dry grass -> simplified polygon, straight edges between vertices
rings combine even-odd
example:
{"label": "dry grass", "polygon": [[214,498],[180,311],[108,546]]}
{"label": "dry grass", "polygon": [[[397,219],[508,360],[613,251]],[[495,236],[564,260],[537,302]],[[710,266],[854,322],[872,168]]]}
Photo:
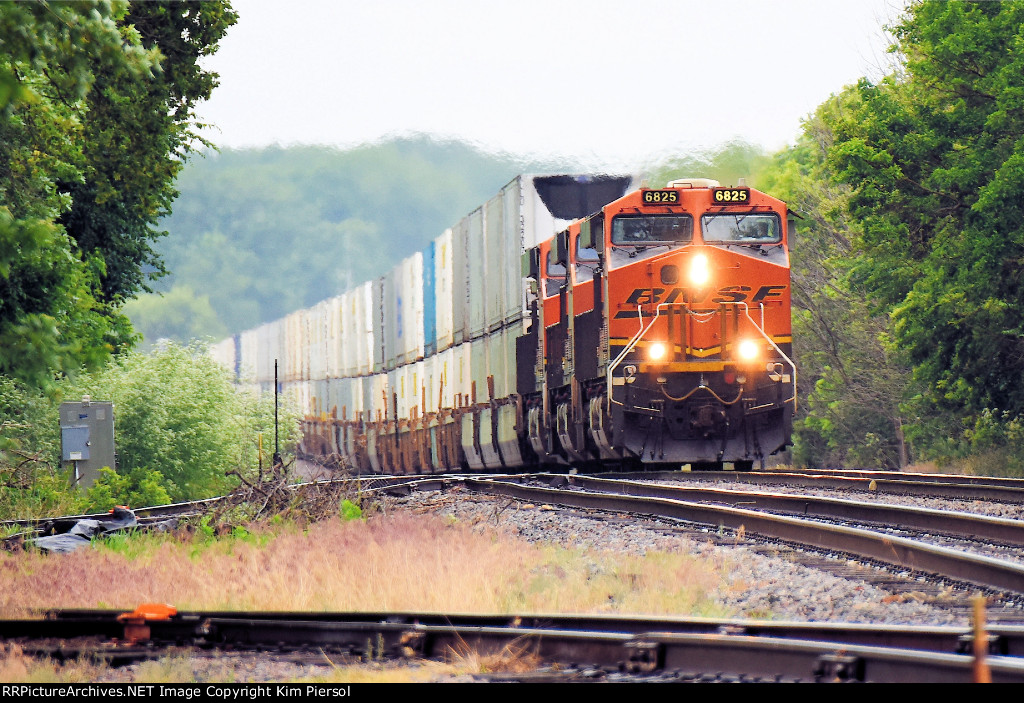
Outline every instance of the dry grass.
{"label": "dry grass", "polygon": [[[723,615],[711,597],[727,565],[701,561],[684,554],[655,553],[640,557],[531,544],[514,537],[424,515],[399,514],[345,522],[335,518],[303,528],[287,524],[215,539],[198,534],[182,541],[171,536],[136,535],[61,556],[34,552],[0,553],[0,618],[29,617],[42,608],[130,608],[144,602],[167,602],[183,610],[422,611],[499,613],[580,612]],[[335,667],[325,681],[424,680],[537,665],[530,652],[511,649],[490,657],[467,651],[452,653],[448,662],[395,670],[390,666]],[[0,650],[0,681],[96,681],[99,669],[85,663],[62,667],[34,662],[16,650]],[[150,663],[137,680],[190,681],[195,675],[186,665],[171,659]]]}
{"label": "dry grass", "polygon": [[359,521],[328,520],[301,530],[291,525],[240,537],[180,542],[170,537],[136,535],[109,549],[101,545],[66,555],[0,553],[0,618],[25,617],[35,610],[51,608],[133,608],[141,602],[167,602],[183,610],[297,610],[320,611],[417,610],[467,612],[552,612],[713,613],[707,594],[719,580],[718,569],[680,554],[653,554],[643,558],[533,545],[496,533],[481,533],[429,516],[398,515]]}

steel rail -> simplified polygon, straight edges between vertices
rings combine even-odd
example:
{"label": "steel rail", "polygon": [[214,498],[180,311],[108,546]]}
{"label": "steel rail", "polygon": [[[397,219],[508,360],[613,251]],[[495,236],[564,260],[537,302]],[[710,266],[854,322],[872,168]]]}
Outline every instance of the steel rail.
{"label": "steel rail", "polygon": [[[391,657],[420,658],[452,657],[500,653],[509,656],[532,655],[546,662],[590,665],[644,674],[667,670],[693,675],[727,675],[771,680],[962,683],[972,681],[975,661],[971,656],[893,646],[871,646],[852,641],[852,637],[865,636],[873,626],[831,626],[811,623],[795,624],[744,622],[600,617],[528,616],[472,616],[363,614],[383,621],[356,620],[357,614],[299,614],[303,619],[288,619],[284,613],[268,614],[185,613],[147,623],[146,638],[153,642],[193,642],[195,646],[263,650],[331,649],[373,658]],[[48,620],[0,622],[0,631],[5,637],[21,636],[35,626],[33,637],[56,636],[61,624],[66,631],[86,636],[90,627],[103,634],[118,623],[116,611],[59,611]],[[63,641],[50,647],[63,656],[94,654],[96,658],[122,660],[154,657],[154,646],[139,647],[137,642],[103,648]],[[1002,656],[987,656],[986,660],[994,682],[1024,682],[1024,660]],[[912,641],[911,627],[902,636],[896,628],[881,626],[874,640]],[[949,640],[954,629],[938,628],[926,636]],[[683,627],[718,627],[719,632],[679,631]],[[45,654],[46,645],[29,650]],[[404,618],[414,617],[413,622],[395,622]],[[563,627],[552,627],[551,618]],[[522,621],[537,619],[526,627]]]}
{"label": "steel rail", "polygon": [[895,479],[867,476],[840,476],[785,472],[736,472],[730,471],[702,472],[673,471],[669,472],[630,473],[612,472],[597,474],[601,477],[623,479],[683,480],[745,483],[750,482],[771,485],[803,486],[833,489],[868,491],[881,494],[929,496],[969,500],[994,500],[1015,503],[1024,503],[1024,487],[1012,482],[1004,484],[950,481],[946,480],[919,480]]}
{"label": "steel rail", "polygon": [[[488,614],[417,612],[341,612],[275,611],[258,613],[237,611],[208,611],[204,612],[180,612],[170,620],[150,622],[154,638],[171,639],[190,635],[202,621],[259,620],[268,621],[301,621],[402,624],[537,628],[638,634],[643,632],[730,634],[833,641],[872,646],[893,647],[961,654],[969,652],[973,633],[966,627],[752,620],[748,619],[597,614],[571,615],[552,613],[512,614]],[[62,609],[46,612],[43,620],[0,621],[0,637],[119,635],[123,624],[116,619],[122,611],[91,609]],[[991,624],[987,630],[990,654],[1024,657],[1024,625]]]}
{"label": "steel rail", "polygon": [[[757,510],[775,510],[801,514],[812,513],[830,518],[873,522],[913,529],[955,534],[1024,546],[1024,521],[962,512],[864,502],[838,498],[771,493],[759,491],[742,491],[730,489],[663,485],[627,480],[609,479],[575,475],[566,478],[570,484],[589,489],[620,493],[627,495],[714,502]],[[554,474],[538,478],[554,478]]]}
{"label": "steel rail", "polygon": [[481,479],[468,479],[463,482],[470,489],[489,494],[577,507],[646,514],[735,529],[743,528],[746,532],[861,556],[913,570],[933,573],[995,589],[1024,593],[1024,565],[922,543],[905,538],[881,534],[862,529],[832,525],[786,516],[772,515],[735,507],[715,506],[671,499],[638,497],[532,487],[504,482]]}
{"label": "steel rail", "polygon": [[[930,473],[920,473],[891,470],[848,469],[814,469],[801,471],[789,470],[777,473],[798,473],[806,475],[812,475],[891,480],[914,482],[949,483],[967,485],[989,485],[999,487],[1013,487],[1024,488],[1024,478]],[[776,473],[769,470],[763,473]]]}

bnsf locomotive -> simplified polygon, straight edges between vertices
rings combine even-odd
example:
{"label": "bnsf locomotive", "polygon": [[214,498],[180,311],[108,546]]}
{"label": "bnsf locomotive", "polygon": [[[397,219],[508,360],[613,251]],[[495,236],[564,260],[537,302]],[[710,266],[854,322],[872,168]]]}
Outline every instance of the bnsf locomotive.
{"label": "bnsf locomotive", "polygon": [[274,381],[274,363],[281,359],[281,387],[307,409],[302,452],[332,459],[355,470],[394,473],[570,466],[582,469],[680,466],[747,469],[788,445],[796,399],[796,369],[792,362],[788,238],[792,228],[785,204],[750,187],[725,187],[705,179],[675,180],[664,188],[632,188],[630,177],[553,175],[518,177],[488,202],[383,277],[313,307],[215,345],[212,352],[240,376],[268,388]]}

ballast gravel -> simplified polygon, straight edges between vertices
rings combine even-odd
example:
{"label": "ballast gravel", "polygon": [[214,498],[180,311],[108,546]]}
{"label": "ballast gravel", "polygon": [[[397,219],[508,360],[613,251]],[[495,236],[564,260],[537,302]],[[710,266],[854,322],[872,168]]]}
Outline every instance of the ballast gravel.
{"label": "ballast gravel", "polygon": [[713,598],[738,618],[810,621],[838,621],[889,624],[947,625],[967,626],[962,616],[927,603],[922,595],[890,592],[862,580],[844,578],[793,562],[782,549],[777,556],[763,553],[739,538],[732,544],[702,538],[698,529],[681,531],[679,525],[651,518],[603,514],[597,511],[566,510],[508,499],[474,494],[457,488],[442,492],[424,491],[393,501],[391,509],[430,513],[456,520],[480,530],[501,529],[530,542],[552,543],[568,547],[642,555],[652,551],[677,552],[729,565],[724,578]]}

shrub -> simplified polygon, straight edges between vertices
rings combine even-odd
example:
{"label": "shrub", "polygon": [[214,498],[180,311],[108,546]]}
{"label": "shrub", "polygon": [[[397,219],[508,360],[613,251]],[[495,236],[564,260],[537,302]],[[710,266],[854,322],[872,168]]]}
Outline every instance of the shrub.
{"label": "shrub", "polygon": [[56,407],[52,400],[39,391],[33,391],[20,382],[0,375],[0,519],[25,518],[81,512],[85,504],[80,494],[69,490],[70,482],[69,471],[60,468],[60,442]]}
{"label": "shrub", "polygon": [[[257,436],[273,437],[273,400],[237,390],[228,373],[208,357],[202,347],[169,345],[148,353],[126,353],[103,370],[60,381],[46,394],[0,375],[0,518],[26,518],[105,510],[119,503],[135,507],[211,496],[230,490],[236,484],[226,471],[249,475],[257,471]],[[86,393],[96,400],[113,401],[115,408],[115,444],[118,454],[117,471],[101,471],[101,477],[86,496],[70,488],[69,472],[60,466],[59,399],[80,397]],[[284,404],[280,413],[282,450],[288,453],[299,436],[298,413]]]}
{"label": "shrub", "polygon": [[[172,501],[207,497],[228,491],[235,483],[224,474],[231,469],[245,473],[256,463],[255,438],[259,431],[273,436],[273,399],[258,399],[235,388],[228,372],[206,355],[204,347],[169,344],[146,354],[132,352],[124,355],[101,372],[82,376],[65,387],[68,398],[87,394],[96,399],[111,400],[115,406],[115,440],[118,452],[118,473],[128,478],[128,483],[107,481],[107,487],[130,492],[111,494],[116,500],[128,500],[129,494],[156,496],[154,489],[159,483]],[[295,440],[298,431],[297,414],[286,410],[282,417],[286,446]]]}
{"label": "shrub", "polygon": [[108,510],[117,505],[136,507],[164,505],[171,502],[164,478],[159,471],[137,468],[125,473],[120,474],[108,467],[103,467],[100,471],[100,476],[87,492],[87,512],[100,512]]}

